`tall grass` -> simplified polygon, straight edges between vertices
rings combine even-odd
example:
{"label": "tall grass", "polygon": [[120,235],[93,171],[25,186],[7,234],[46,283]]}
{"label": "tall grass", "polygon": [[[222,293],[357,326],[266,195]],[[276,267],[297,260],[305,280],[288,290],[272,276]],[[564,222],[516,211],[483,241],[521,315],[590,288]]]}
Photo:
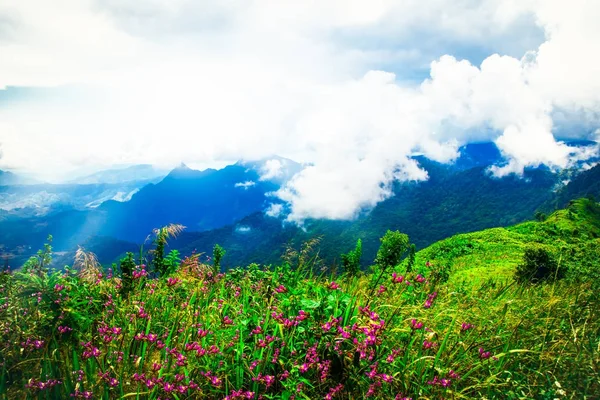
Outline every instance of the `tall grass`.
{"label": "tall grass", "polygon": [[186,259],[175,274],[161,279],[149,279],[141,265],[134,276],[134,290],[126,297],[120,295],[120,279],[98,269],[94,280],[90,278],[91,260],[82,275],[81,268],[39,276],[25,273],[3,273],[0,279],[0,399],[119,398],[142,399],[188,399],[192,398],[239,399],[345,399],[369,397],[387,399],[458,399],[471,398],[526,399],[594,399],[600,394],[600,303],[598,293],[586,286],[559,282],[551,285],[526,286],[489,280],[475,286],[462,283],[436,285],[425,276],[386,270],[382,276],[337,277],[314,273],[309,258],[300,253],[299,262],[272,268],[251,267],[216,275],[212,267],[199,262],[198,256]]}

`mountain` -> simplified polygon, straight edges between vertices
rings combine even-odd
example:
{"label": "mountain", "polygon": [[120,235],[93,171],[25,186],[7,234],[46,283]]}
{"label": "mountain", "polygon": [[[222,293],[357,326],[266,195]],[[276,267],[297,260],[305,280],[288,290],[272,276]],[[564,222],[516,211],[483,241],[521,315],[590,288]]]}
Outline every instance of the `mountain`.
{"label": "mountain", "polygon": [[430,176],[426,182],[396,184],[394,191],[395,195],[379,204],[373,210],[352,221],[308,220],[302,228],[259,213],[253,214],[229,226],[206,232],[186,232],[170,245],[181,250],[185,255],[195,251],[209,254],[217,242],[228,250],[223,265],[234,266],[255,262],[276,263],[288,244],[297,248],[302,242],[315,237],[322,237],[319,247],[320,255],[332,264],[339,259],[340,253],[350,251],[359,237],[363,243],[363,263],[368,264],[374,259],[379,243],[379,239],[388,229],[399,230],[408,234],[412,242],[420,248],[459,232],[468,232],[492,227],[509,225],[530,219],[540,204],[551,197],[557,179],[551,172],[539,169],[525,171],[525,179],[513,176],[497,179],[490,176],[484,167],[458,171],[430,161],[422,161]]}
{"label": "mountain", "polygon": [[260,176],[259,180],[267,180],[275,183],[279,185],[282,185],[288,181],[303,169],[302,165],[292,160],[278,156],[272,156],[270,157],[255,161],[240,161],[235,165],[240,165],[258,172]]}
{"label": "mountain", "polygon": [[18,175],[9,171],[4,171],[0,170],[0,186],[15,185],[26,185],[40,183],[40,182],[33,179]]}
{"label": "mountain", "polygon": [[452,166],[459,169],[464,170],[476,167],[485,167],[502,163],[503,159],[501,154],[496,145],[492,142],[484,142],[480,143],[469,143],[459,148],[459,157]]}
{"label": "mountain", "polygon": [[553,196],[540,207],[541,211],[550,212],[556,209],[565,207],[571,199],[583,197],[593,197],[600,200],[600,164],[596,164],[595,166],[585,171],[581,171],[570,179],[567,184],[559,188]]}
{"label": "mountain", "polygon": [[159,169],[149,164],[140,164],[122,168],[118,168],[96,172],[96,173],[78,178],[70,182],[73,184],[101,184],[105,183],[110,184],[117,184],[136,181],[153,182],[160,181],[163,177],[167,175],[168,171]]}
{"label": "mountain", "polygon": [[[51,185],[27,187],[0,187],[0,204],[5,204],[5,210],[0,213],[0,240],[5,252],[19,256],[14,261],[26,259],[33,249],[40,248],[50,234],[54,236],[53,248],[61,253],[74,251],[79,244],[84,244],[97,253],[103,262],[113,262],[115,253],[106,242],[113,241],[131,243],[142,243],[154,228],[173,223],[180,223],[195,231],[218,228],[265,209],[270,193],[281,187],[273,179],[284,182],[287,168],[298,168],[294,162],[282,162],[278,169],[281,173],[271,177],[265,174],[274,169],[270,159],[250,163],[239,163],[219,170],[211,169],[200,171],[191,169],[184,165],[174,169],[160,182],[148,184],[138,190],[139,182],[128,182],[121,184]],[[115,190],[133,189],[129,199],[122,202],[115,200]],[[110,198],[97,207],[92,207],[104,196]]]}
{"label": "mountain", "polygon": [[[42,215],[33,207],[0,211],[0,242],[8,252],[20,252],[23,245],[40,248],[48,234],[54,235],[56,252],[72,252],[78,244],[89,243],[88,250],[96,252],[102,262],[113,262],[115,253],[106,242],[142,243],[154,228],[173,223],[185,225],[188,229],[171,244],[188,255],[193,251],[211,253],[214,244],[219,243],[227,249],[224,266],[246,265],[249,261],[272,263],[277,261],[288,245],[298,248],[302,242],[315,237],[323,237],[319,246],[320,255],[330,262],[336,262],[341,254],[353,248],[357,239],[362,238],[365,265],[372,260],[379,245],[379,239],[389,229],[397,229],[408,234],[418,248],[424,248],[434,242],[455,234],[509,225],[532,219],[536,211],[547,205],[569,200],[588,188],[595,190],[597,169],[592,168],[582,172],[567,171],[556,174],[546,168],[527,169],[523,177],[511,175],[500,179],[492,177],[488,171],[489,163],[497,163],[499,154],[489,143],[470,144],[460,149],[461,157],[453,164],[441,164],[419,156],[415,157],[421,166],[428,171],[429,179],[423,182],[395,183],[393,189],[394,195],[351,221],[307,220],[302,228],[284,221],[285,216],[273,219],[262,212],[269,204],[278,199],[270,195],[303,167],[285,158],[275,157],[252,162],[242,161],[221,169],[193,170],[182,164],[159,181],[134,190],[121,202],[114,198],[92,208],[96,203],[74,203],[68,199],[60,199]],[[106,189],[122,188],[124,184],[100,184],[96,185],[66,185],[67,189],[52,185],[40,192],[41,187],[31,188],[31,195],[61,196],[66,189],[74,198],[84,199],[91,192],[96,199]],[[561,183],[566,175],[572,180],[567,184]],[[564,191],[563,200],[555,200]],[[0,187],[0,201],[3,195]]]}
{"label": "mountain", "polygon": [[173,223],[183,224],[191,231],[202,231],[221,227],[265,208],[269,193],[278,189],[278,185],[270,181],[260,180],[260,173],[237,163],[219,170],[209,169],[201,171],[191,169],[184,165],[173,170],[159,183],[147,185],[125,202],[107,201],[97,209],[105,215],[106,222],[101,231],[103,235],[131,241],[143,241],[153,228]]}
{"label": "mountain", "polygon": [[[525,248],[534,243],[554,252],[561,260],[561,267],[583,273],[594,273],[599,277],[600,249],[600,205],[589,199],[583,198],[570,201],[566,209],[555,210],[545,221],[530,221],[504,228],[496,228],[465,234],[459,234],[435,243],[416,253],[415,265],[424,266],[429,261],[434,267],[445,266],[450,268],[451,282],[467,281],[471,284],[491,278],[511,280],[516,267],[521,263]],[[586,270],[586,266],[594,268],[597,272]]]}
{"label": "mountain", "polygon": [[109,200],[122,201],[127,201],[142,187],[149,183],[148,181],[130,181],[130,182],[110,184],[106,183],[98,184],[43,184],[21,185],[0,186],[0,209],[8,211],[16,215],[27,217],[33,215],[43,216],[47,214],[65,209],[73,209],[82,210],[96,207],[102,203]]}

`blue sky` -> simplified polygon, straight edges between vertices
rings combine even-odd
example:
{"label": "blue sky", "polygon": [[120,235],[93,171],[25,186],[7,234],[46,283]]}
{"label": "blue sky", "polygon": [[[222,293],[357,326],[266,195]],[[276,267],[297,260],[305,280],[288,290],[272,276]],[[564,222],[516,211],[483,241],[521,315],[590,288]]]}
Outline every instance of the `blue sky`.
{"label": "blue sky", "polygon": [[492,170],[497,176],[522,172],[525,167],[543,164],[558,170],[588,156],[558,141],[562,137],[596,139],[600,112],[600,55],[596,49],[600,34],[600,3],[583,0],[468,0],[392,1],[326,0],[315,2],[252,0],[149,0],[142,2],[131,0],[0,0],[0,167],[56,181],[115,165],[150,163],[166,168],[184,162],[193,167],[218,166],[240,159],[257,159],[276,154],[311,164],[277,194],[292,205],[292,218],[311,216],[344,218],[387,197],[392,180],[420,180],[428,177],[408,156],[419,151],[440,162],[452,162],[460,145],[472,141],[494,141],[506,159],[505,165]]}

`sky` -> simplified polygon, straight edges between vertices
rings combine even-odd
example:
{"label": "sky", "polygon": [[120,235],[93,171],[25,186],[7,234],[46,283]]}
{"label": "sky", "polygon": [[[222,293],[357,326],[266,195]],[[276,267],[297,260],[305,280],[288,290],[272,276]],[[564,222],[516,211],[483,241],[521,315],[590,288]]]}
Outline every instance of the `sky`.
{"label": "sky", "polygon": [[559,170],[591,155],[563,143],[564,138],[598,140],[600,123],[600,4],[595,0],[400,0],[277,0],[145,0],[0,0],[0,168],[54,182],[117,165],[150,163],[166,169],[184,162],[195,168],[222,166],[240,159],[252,160],[278,155],[308,164],[275,195],[289,204],[289,220],[300,221],[311,218],[347,219],[389,197],[393,180],[425,180],[428,174],[409,156],[417,151],[436,161],[451,163],[458,155],[458,148],[467,142],[494,141],[506,160],[489,171],[495,175],[521,174],[524,168],[542,165]]}

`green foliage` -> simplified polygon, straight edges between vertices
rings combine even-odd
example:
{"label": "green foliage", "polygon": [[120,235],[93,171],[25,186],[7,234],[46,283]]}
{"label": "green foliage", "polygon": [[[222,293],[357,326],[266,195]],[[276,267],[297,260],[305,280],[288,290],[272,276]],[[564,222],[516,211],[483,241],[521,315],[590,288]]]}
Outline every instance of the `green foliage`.
{"label": "green foliage", "polygon": [[411,244],[409,248],[409,252],[406,270],[407,272],[411,272],[415,264],[416,248],[415,244]]}
{"label": "green foliage", "polygon": [[345,273],[351,276],[357,275],[360,270],[360,261],[362,254],[362,240],[358,238],[355,249],[351,251],[346,254],[342,254],[341,258],[342,260],[342,265]]}
{"label": "green foliage", "polygon": [[535,219],[539,222],[543,222],[547,217],[545,213],[538,211],[535,214]]}
{"label": "green foliage", "polygon": [[169,252],[169,253],[165,258],[163,263],[164,263],[166,274],[169,275],[175,272],[178,268],[181,262],[180,253],[178,250],[174,249]]}
{"label": "green foliage", "polygon": [[561,270],[557,262],[547,249],[538,245],[539,246],[532,246],[525,249],[522,263],[517,266],[515,273],[515,279],[522,283],[528,282],[533,283],[539,283],[545,281],[551,281],[563,278],[565,269]]}
{"label": "green foliage", "polygon": [[567,262],[569,266],[567,276],[570,281],[577,283],[585,283],[590,284],[593,290],[600,290],[600,239],[595,239],[580,244],[567,253]]}
{"label": "green foliage", "polygon": [[52,248],[51,244],[53,239],[52,235],[49,235],[43,249],[39,250],[35,256],[30,257],[22,267],[25,272],[28,272],[42,276],[48,272],[48,268],[52,261]]}
{"label": "green foliage", "polygon": [[398,231],[392,231],[388,230],[380,240],[381,244],[376,256],[375,263],[384,269],[396,266],[400,262],[403,255],[406,251],[409,243],[408,236]]}
{"label": "green foliage", "polygon": [[219,272],[221,268],[221,261],[224,256],[226,252],[225,249],[218,244],[215,244],[214,248],[213,249],[213,265],[215,272]]}
{"label": "green foliage", "polygon": [[121,288],[120,292],[122,296],[127,296],[131,291],[133,286],[132,275],[134,269],[136,265],[134,258],[134,254],[132,252],[128,252],[125,257],[120,260],[121,278]]}
{"label": "green foliage", "polygon": [[153,266],[155,271],[159,273],[160,276],[164,276],[168,275],[170,265],[165,262],[165,247],[167,244],[168,239],[176,236],[186,227],[176,224],[171,224],[159,229],[154,230],[155,237],[154,241],[155,247],[153,254]]}

